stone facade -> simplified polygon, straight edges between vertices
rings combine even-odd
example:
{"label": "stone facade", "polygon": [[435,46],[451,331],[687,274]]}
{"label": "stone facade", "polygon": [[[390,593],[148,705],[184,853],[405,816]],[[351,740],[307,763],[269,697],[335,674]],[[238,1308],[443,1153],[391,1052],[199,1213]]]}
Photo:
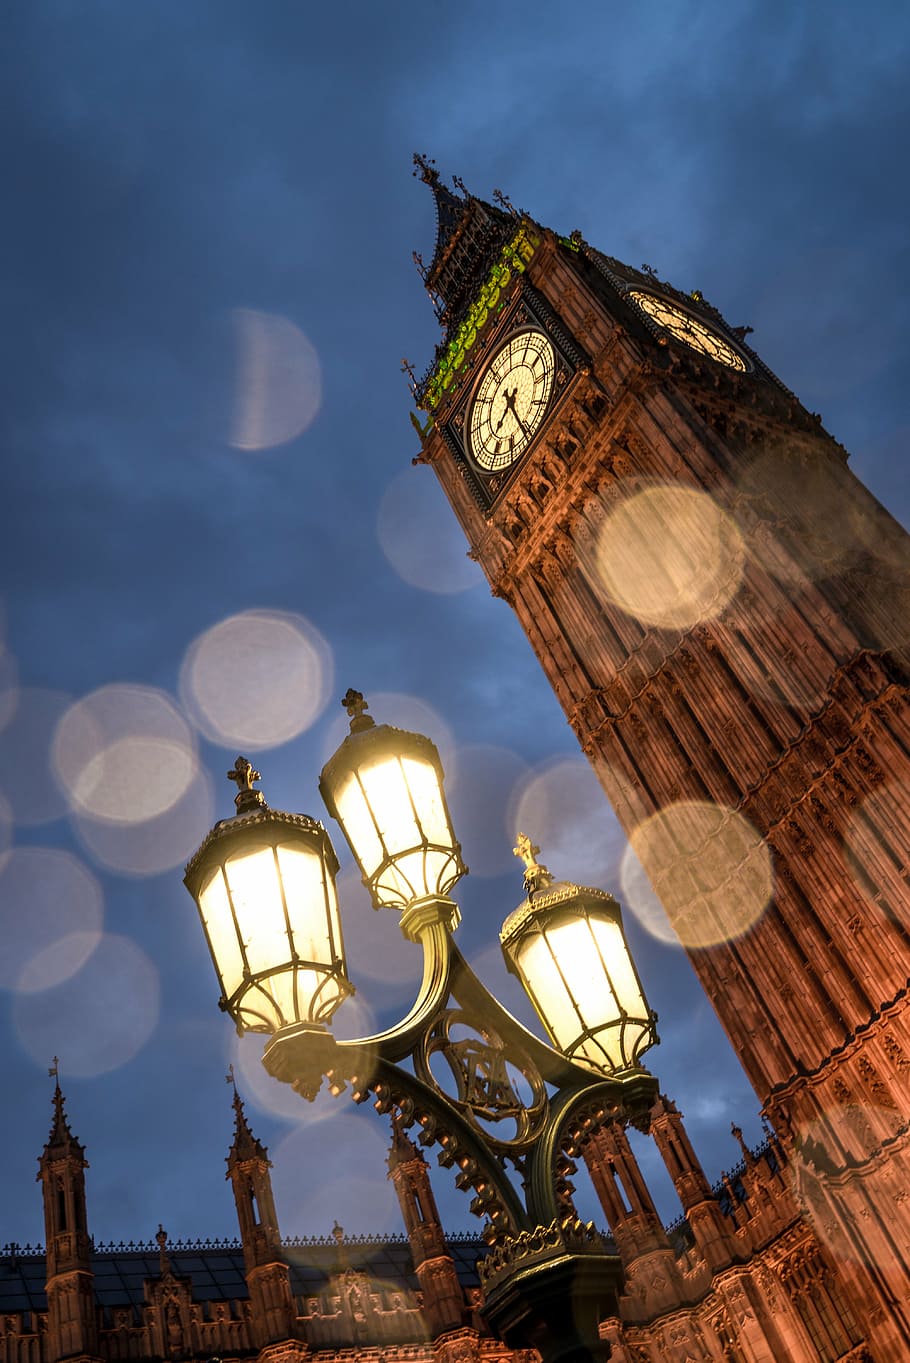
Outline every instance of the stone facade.
{"label": "stone facade", "polygon": [[[495,594],[512,606],[623,826],[629,835],[757,1094],[857,1319],[879,1363],[910,1359],[910,991],[910,827],[901,812],[910,761],[910,540],[848,468],[846,452],[779,381],[700,293],[682,294],[647,267],[636,270],[509,210],[445,188],[432,164],[417,161],[436,198],[439,232],[433,264],[423,273],[444,330],[432,368],[414,392],[427,415],[418,460],[433,467]],[[556,354],[556,379],[543,421],[520,457],[490,473],[472,453],[473,400],[505,342],[524,328],[547,334]],[[514,425],[516,393],[506,387],[497,427]],[[636,295],[665,309],[666,327],[635,303]],[[757,896],[750,921],[730,921]]]}
{"label": "stone facade", "polygon": [[[271,1190],[268,1153],[252,1133],[236,1093],[234,1137],[227,1163],[241,1233],[236,1243],[171,1244],[161,1228],[153,1245],[94,1246],[89,1230],[84,1179],[85,1153],[69,1129],[59,1088],[54,1097],[54,1125],[39,1163],[47,1230],[46,1251],[7,1245],[0,1253],[0,1363],[130,1363],[257,1359],[261,1363],[287,1363],[312,1357],[332,1363],[533,1363],[533,1356],[513,1352],[494,1339],[484,1321],[475,1262],[487,1250],[481,1238],[445,1237],[423,1156],[396,1126],[387,1165],[401,1206],[405,1236],[345,1238],[340,1228],[320,1240],[283,1240]],[[827,1363],[872,1359],[831,1258],[814,1235],[783,1143],[771,1137],[760,1151],[750,1151],[735,1128],[743,1159],[713,1187],[698,1162],[675,1104],[661,1096],[650,1114],[650,1131],[678,1193],[683,1216],[664,1228],[624,1129],[604,1126],[579,1141],[578,1158],[586,1162],[626,1278],[618,1317],[600,1323],[605,1356],[619,1363]]]}

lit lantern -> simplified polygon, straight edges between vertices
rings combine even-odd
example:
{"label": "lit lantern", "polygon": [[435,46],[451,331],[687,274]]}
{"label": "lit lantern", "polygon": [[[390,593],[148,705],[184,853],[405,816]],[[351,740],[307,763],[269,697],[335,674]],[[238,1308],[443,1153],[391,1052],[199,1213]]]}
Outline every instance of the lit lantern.
{"label": "lit lantern", "polygon": [[525,883],[529,897],[504,922],[500,938],[508,969],[519,978],[552,1041],[570,1059],[605,1076],[637,1066],[641,1055],[657,1041],[656,1019],[647,1002],[623,933],[619,903],[604,891],[563,882],[555,883],[546,868],[533,860],[539,850],[522,834],[515,852],[526,861]]}
{"label": "lit lantern", "polygon": [[378,726],[364,712],[367,707],[360,693],[349,690],[343,702],[351,719],[351,732],[322,770],[319,789],[330,813],[338,822],[358,864],[375,907],[405,908],[421,900],[445,898],[465,871],[444,794],[442,765],[436,747],[427,737],[384,725]]}
{"label": "lit lantern", "polygon": [[338,861],[325,827],[311,818],[269,809],[261,793],[251,787],[260,776],[243,757],[228,776],[239,785],[236,817],[217,823],[186,868],[185,884],[196,901],[222,992],[220,1005],[235,1021],[238,1031],[272,1032],[293,1024],[324,1026],[353,987],[347,978],[335,883]]}

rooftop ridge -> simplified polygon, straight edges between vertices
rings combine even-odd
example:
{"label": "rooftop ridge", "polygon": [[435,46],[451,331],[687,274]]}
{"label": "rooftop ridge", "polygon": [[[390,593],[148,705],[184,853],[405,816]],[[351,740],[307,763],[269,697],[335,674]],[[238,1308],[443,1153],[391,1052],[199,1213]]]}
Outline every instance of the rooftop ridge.
{"label": "rooftop ridge", "polygon": [[[237,1237],[202,1237],[168,1240],[168,1251],[175,1254],[217,1250],[242,1251],[242,1241]],[[92,1250],[94,1254],[130,1253],[159,1254],[159,1246],[154,1239],[139,1240],[98,1241],[92,1240]],[[345,1243],[351,1245],[407,1245],[409,1239],[403,1232],[389,1233],[373,1233],[345,1234]],[[0,1245],[0,1259],[43,1258],[46,1252],[43,1244],[10,1241]],[[281,1243],[284,1248],[323,1247],[337,1248],[337,1242],[331,1234],[282,1237]],[[446,1234],[447,1243],[485,1243],[482,1232],[474,1230],[462,1230]]]}

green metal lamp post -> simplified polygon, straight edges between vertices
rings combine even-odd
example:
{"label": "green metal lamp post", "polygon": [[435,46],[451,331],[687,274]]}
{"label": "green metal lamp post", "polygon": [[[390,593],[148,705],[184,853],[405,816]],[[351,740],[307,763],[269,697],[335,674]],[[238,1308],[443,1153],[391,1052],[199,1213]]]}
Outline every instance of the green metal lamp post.
{"label": "green metal lamp post", "polygon": [[[270,810],[254,784],[260,775],[241,757],[229,775],[239,786],[236,817],[217,823],[187,867],[185,882],[197,905],[222,991],[220,1004],[242,1031],[268,1032],[263,1062],[269,1073],[312,1101],[323,1083],[391,1115],[456,1172],[456,1186],[473,1193],[471,1211],[484,1218],[489,1251],[479,1263],[485,1314],[493,1331],[512,1347],[535,1347],[546,1363],[581,1363],[604,1354],[596,1324],[617,1310],[621,1265],[591,1224],[580,1222],[572,1201],[574,1161],[598,1126],[617,1120],[643,1126],[657,1093],[657,1082],[638,1062],[656,1038],[655,1023],[623,936],[619,905],[601,891],[553,880],[529,839],[520,834],[515,852],[524,859],[526,899],[506,920],[500,937],[506,964],[523,984],[552,1043],[547,1045],[512,1017],[475,976],[452,940],[461,915],[450,893],[466,870],[446,802],[440,756],[429,738],[373,723],[361,694],[350,690],[343,700],[351,721],[349,734],[321,772],[320,792],[349,844],[376,909],[397,910],[402,934],[423,948],[423,977],[414,1005],[396,1026],[375,1035],[340,1041],[330,1031],[331,1017],[353,988],[347,977],[335,882],[338,863],[327,832],[312,818]],[[452,1071],[454,1096],[437,1081],[430,1061],[441,1054]],[[519,1096],[508,1071],[523,1075],[530,1098]]]}

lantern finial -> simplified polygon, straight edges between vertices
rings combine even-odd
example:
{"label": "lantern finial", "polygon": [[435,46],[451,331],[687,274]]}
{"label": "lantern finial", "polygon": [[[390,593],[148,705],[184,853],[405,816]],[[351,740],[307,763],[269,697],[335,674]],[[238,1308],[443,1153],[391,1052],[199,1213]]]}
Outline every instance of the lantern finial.
{"label": "lantern finial", "polygon": [[357,733],[373,727],[375,723],[373,719],[365,713],[369,706],[362,693],[349,687],[341,702],[345,708],[350,719],[350,733]]}
{"label": "lantern finial", "polygon": [[540,847],[534,844],[530,838],[524,833],[518,833],[516,845],[513,849],[513,854],[524,861],[525,865],[524,877],[524,888],[529,895],[552,884],[553,878],[547,867],[537,862],[536,858],[540,851]]}
{"label": "lantern finial", "polygon": [[233,767],[227,774],[227,779],[237,784],[238,793],[235,797],[235,806],[239,815],[245,814],[269,808],[261,791],[253,789],[253,782],[261,780],[261,775],[244,756],[238,756]]}

